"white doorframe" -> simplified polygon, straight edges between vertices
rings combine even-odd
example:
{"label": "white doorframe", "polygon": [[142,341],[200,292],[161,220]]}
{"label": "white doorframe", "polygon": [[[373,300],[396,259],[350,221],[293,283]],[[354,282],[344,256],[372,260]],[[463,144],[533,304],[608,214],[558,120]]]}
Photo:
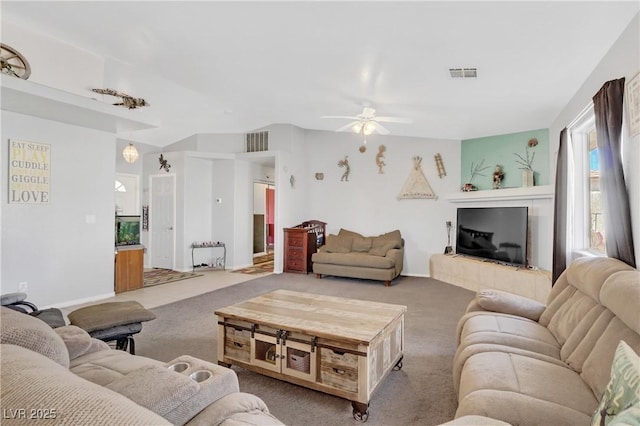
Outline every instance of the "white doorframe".
{"label": "white doorframe", "polygon": [[154,256],[153,230],[154,222],[153,224],[155,208],[154,207],[153,184],[155,179],[164,179],[169,178],[173,179],[171,192],[172,192],[172,206],[173,211],[172,214],[173,220],[171,225],[172,231],[172,240],[170,244],[171,258],[170,265],[170,269],[175,269],[176,251],[176,179],[176,173],[170,173],[168,174],[158,174],[149,176],[149,248],[148,246],[149,254],[149,266],[154,267]]}

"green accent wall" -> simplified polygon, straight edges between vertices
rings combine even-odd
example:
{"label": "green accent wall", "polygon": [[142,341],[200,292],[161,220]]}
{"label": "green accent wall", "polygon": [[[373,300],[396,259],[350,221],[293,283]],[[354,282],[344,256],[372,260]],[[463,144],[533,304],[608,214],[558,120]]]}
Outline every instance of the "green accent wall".
{"label": "green accent wall", "polygon": [[517,153],[524,158],[529,140],[535,137],[538,141],[538,145],[529,149],[529,156],[535,153],[532,164],[534,172],[534,181],[536,186],[550,184],[549,155],[549,129],[540,129],[529,131],[480,138],[461,140],[461,186],[469,181],[471,174],[471,166],[480,164],[487,168],[480,172],[486,176],[476,175],[471,182],[480,190],[486,190],[493,189],[493,180],[492,176],[496,165],[500,165],[504,174],[501,188],[522,187],[522,166],[516,161],[520,159],[514,154]]}

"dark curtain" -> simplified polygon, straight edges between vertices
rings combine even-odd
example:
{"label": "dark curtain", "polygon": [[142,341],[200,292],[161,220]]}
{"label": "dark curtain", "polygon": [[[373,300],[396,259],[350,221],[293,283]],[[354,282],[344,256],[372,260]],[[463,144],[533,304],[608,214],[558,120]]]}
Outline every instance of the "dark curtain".
{"label": "dark curtain", "polygon": [[567,262],[567,234],[568,182],[568,151],[567,128],[564,128],[560,134],[559,148],[557,159],[554,204],[554,221],[553,244],[553,257],[552,286],[566,268]]}
{"label": "dark curtain", "polygon": [[608,81],[593,98],[600,170],[600,178],[601,194],[605,216],[605,236],[607,255],[620,260],[635,267],[635,258],[632,232],[630,207],[621,158],[621,146],[624,86],[625,78]]}

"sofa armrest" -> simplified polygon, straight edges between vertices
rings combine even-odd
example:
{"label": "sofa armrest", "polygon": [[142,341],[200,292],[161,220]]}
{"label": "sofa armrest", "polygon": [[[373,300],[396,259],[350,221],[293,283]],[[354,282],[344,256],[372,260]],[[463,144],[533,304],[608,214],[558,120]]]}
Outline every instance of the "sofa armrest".
{"label": "sofa armrest", "polygon": [[511,293],[498,290],[485,289],[478,292],[476,296],[477,305],[488,311],[503,313],[519,316],[536,321],[538,321],[546,306],[540,302],[529,298]]}
{"label": "sofa armrest", "polygon": [[399,276],[402,271],[403,267],[404,252],[404,248],[397,249],[392,249],[388,250],[385,256],[393,259],[395,266],[395,276]]}

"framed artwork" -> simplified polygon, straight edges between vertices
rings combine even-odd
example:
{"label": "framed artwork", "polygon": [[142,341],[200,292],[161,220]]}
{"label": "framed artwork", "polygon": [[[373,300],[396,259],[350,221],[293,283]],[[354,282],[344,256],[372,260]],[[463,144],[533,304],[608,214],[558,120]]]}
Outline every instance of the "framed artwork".
{"label": "framed artwork", "polygon": [[24,204],[48,204],[50,200],[50,170],[51,146],[47,144],[11,139],[9,142],[9,195],[8,199],[9,203]]}
{"label": "framed artwork", "polygon": [[628,116],[630,136],[633,137],[640,134],[640,71],[626,84],[626,99]]}

